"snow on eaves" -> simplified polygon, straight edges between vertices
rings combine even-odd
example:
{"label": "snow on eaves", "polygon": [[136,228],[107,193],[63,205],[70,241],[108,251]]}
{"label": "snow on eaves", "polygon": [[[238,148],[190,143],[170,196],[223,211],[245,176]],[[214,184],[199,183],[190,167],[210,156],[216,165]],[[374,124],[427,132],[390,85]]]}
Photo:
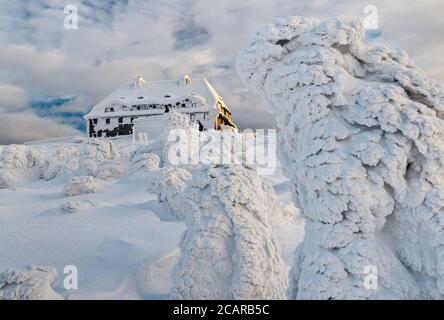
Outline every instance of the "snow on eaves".
{"label": "snow on eaves", "polygon": [[[111,104],[115,103],[125,105],[129,107],[135,104],[168,104],[187,99],[194,101],[197,109],[203,109],[214,108],[217,100],[221,98],[208,81],[204,78],[192,78],[186,85],[180,80],[174,80],[152,81],[145,82],[140,85],[136,85],[132,83],[119,87],[113,92],[98,103],[92,108],[91,112],[84,116],[90,118],[100,116],[104,116],[106,107]],[[117,110],[109,115],[116,116],[132,114],[137,114],[137,111],[127,112],[117,112]],[[147,114],[147,110],[139,113]]]}

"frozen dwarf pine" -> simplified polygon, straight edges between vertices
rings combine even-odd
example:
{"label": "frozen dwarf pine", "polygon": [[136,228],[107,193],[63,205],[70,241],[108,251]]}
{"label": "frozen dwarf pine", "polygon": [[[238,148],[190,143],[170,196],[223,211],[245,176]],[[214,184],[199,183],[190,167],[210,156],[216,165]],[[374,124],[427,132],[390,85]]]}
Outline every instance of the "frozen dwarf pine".
{"label": "frozen dwarf pine", "polygon": [[187,181],[191,178],[191,174],[185,169],[178,167],[165,167],[151,173],[148,186],[148,191],[158,195],[158,202],[165,202],[168,207],[178,220],[185,220],[187,215],[190,214],[182,210],[182,195],[186,187]]}
{"label": "frozen dwarf pine", "polygon": [[0,154],[0,188],[10,188],[26,186],[28,182],[35,181],[40,179],[51,180],[64,175],[89,175],[102,179],[119,178],[125,174],[125,167],[115,144],[111,140],[105,139],[91,139],[81,143],[61,144],[54,148],[37,147],[30,145],[11,145],[5,146]]}
{"label": "frozen dwarf pine", "polygon": [[41,174],[41,166],[45,157],[45,153],[41,150],[37,148],[35,149],[31,149],[24,145],[7,145],[0,154],[0,189],[5,188],[13,188],[19,186],[25,185],[28,180],[38,179]]}
{"label": "frozen dwarf pine", "polygon": [[245,85],[262,94],[270,109],[276,116],[281,161],[296,188],[295,199],[307,221],[304,241],[297,250],[290,280],[289,298],[356,299],[443,297],[444,290],[444,90],[413,63],[405,52],[380,45],[364,43],[364,28],[360,22],[337,19],[321,22],[313,18],[290,17],[277,20],[259,30],[240,54],[237,63],[238,72]]}
{"label": "frozen dwarf pine", "polygon": [[226,166],[204,166],[194,173],[186,189],[182,194],[183,200],[182,210],[189,213],[186,220],[187,228],[180,243],[181,256],[173,271],[173,297],[177,299],[284,299],[287,286],[287,267],[281,257],[279,246],[273,234],[270,221],[274,213],[268,188],[254,170],[240,165]]}
{"label": "frozen dwarf pine", "polygon": [[139,170],[150,171],[154,170],[159,169],[160,163],[160,157],[156,154],[146,151],[146,145],[138,145],[135,151],[131,154],[130,158],[131,164],[131,169],[133,173]]}
{"label": "frozen dwarf pine", "polygon": [[0,300],[60,300],[64,298],[54,291],[51,286],[57,274],[56,270],[54,268],[46,266],[32,266],[27,270],[8,270],[0,274]]}
{"label": "frozen dwarf pine", "polygon": [[64,191],[65,195],[70,197],[85,194],[95,193],[104,191],[104,188],[102,180],[95,178],[91,176],[75,176],[70,179],[69,183],[65,186]]}

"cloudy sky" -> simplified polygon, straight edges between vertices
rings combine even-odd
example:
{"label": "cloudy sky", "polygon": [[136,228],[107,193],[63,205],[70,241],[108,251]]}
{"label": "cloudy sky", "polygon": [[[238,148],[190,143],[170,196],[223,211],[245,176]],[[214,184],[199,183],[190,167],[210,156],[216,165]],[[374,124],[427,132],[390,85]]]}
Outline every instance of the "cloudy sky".
{"label": "cloudy sky", "polygon": [[[442,36],[444,29],[444,0],[407,1],[403,0],[375,0],[371,2],[356,0],[164,0],[15,0],[0,0],[0,144],[17,143],[30,140],[77,134],[85,128],[80,116],[88,111],[92,106],[117,87],[140,75],[149,80],[177,78],[184,74],[207,77],[231,108],[240,127],[265,128],[273,126],[273,117],[267,113],[259,97],[243,88],[234,70],[234,62],[239,50],[255,30],[276,18],[291,15],[315,16],[322,19],[336,16],[365,17],[364,8],[374,4],[378,10],[379,26],[382,33],[376,41],[405,49],[415,61],[433,77],[444,82],[444,43]],[[65,16],[64,7],[70,4],[77,6],[79,17],[77,30],[64,30]]]}

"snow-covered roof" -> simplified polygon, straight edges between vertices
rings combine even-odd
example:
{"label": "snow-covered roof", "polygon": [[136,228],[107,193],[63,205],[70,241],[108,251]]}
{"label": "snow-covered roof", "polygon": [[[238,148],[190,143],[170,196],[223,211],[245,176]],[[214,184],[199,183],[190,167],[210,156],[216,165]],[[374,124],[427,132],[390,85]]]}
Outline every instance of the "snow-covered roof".
{"label": "snow-covered roof", "polygon": [[[146,81],[139,76],[136,81],[120,87],[94,106],[90,112],[83,117],[86,119],[105,115],[105,109],[112,104],[123,105],[129,108],[133,105],[148,104],[173,104],[179,101],[186,99],[197,102],[198,107],[205,106],[209,108],[214,106],[220,97],[211,85],[206,78],[195,78],[185,75],[182,79],[155,81]],[[135,111],[127,111],[115,110],[115,112],[106,113],[107,116],[114,116],[133,115]],[[137,115],[146,114],[150,114],[150,110],[137,111]]]}

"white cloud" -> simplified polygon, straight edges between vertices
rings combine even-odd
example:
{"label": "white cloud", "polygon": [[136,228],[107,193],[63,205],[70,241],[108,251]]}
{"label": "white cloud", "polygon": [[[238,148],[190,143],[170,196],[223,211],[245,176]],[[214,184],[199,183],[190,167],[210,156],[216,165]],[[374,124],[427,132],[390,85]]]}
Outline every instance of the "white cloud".
{"label": "white cloud", "polygon": [[3,111],[7,111],[25,109],[29,103],[26,95],[24,91],[21,87],[16,86],[7,84],[0,84],[0,105]]}
{"label": "white cloud", "polygon": [[[176,0],[122,1],[74,0],[69,2],[79,7],[79,30],[64,30],[63,25],[63,4],[54,0],[23,1],[0,1],[0,84],[15,86],[30,96],[74,94],[78,97],[68,108],[72,110],[87,112],[89,108],[118,86],[139,75],[152,80],[179,77],[185,73],[208,77],[233,111],[235,118],[242,127],[271,127],[274,118],[266,112],[259,98],[243,89],[234,69],[234,62],[239,50],[256,29],[278,17],[289,15],[310,15],[325,18],[341,15],[362,16],[364,7],[369,4],[367,0],[302,0],[298,1],[278,0],[211,1],[203,0]],[[375,0],[371,3],[378,8],[383,41],[390,45],[404,48],[419,65],[438,79],[444,80],[444,46],[440,33],[444,28],[444,21],[441,17],[444,7],[444,2],[439,0],[408,2],[401,0]],[[183,40],[187,45],[177,46],[177,35],[191,38]],[[199,30],[208,35],[199,38]],[[7,108],[3,102],[0,107]]]}
{"label": "white cloud", "polygon": [[49,119],[41,118],[30,112],[21,112],[19,113],[16,112],[12,113],[0,114],[0,144],[21,143],[28,141],[44,139],[48,138],[68,136],[81,134],[78,130],[62,124],[57,123]]}

